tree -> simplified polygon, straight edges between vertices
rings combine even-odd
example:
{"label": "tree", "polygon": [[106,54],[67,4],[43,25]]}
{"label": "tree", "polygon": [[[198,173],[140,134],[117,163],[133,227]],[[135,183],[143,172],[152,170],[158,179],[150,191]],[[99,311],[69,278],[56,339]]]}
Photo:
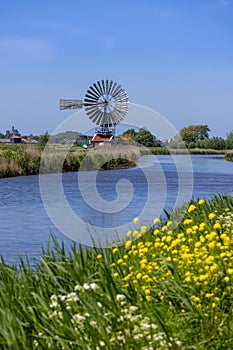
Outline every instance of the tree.
{"label": "tree", "polygon": [[130,135],[132,139],[133,140],[141,144],[146,147],[160,147],[161,145],[159,140],[157,140],[155,136],[150,133],[150,131],[144,128],[142,128],[137,132],[133,128],[126,131],[125,131],[123,135]]}
{"label": "tree", "polygon": [[231,131],[227,134],[227,138],[225,142],[226,144],[226,148],[229,149],[233,149],[233,130]]}
{"label": "tree", "polygon": [[196,143],[197,141],[204,140],[209,138],[209,134],[208,134],[210,130],[208,126],[206,125],[191,125],[189,126],[184,128],[180,130],[180,135],[184,142],[188,143],[192,142]]}
{"label": "tree", "polygon": [[39,140],[38,142],[39,146],[43,149],[46,145],[50,137],[47,131],[44,133],[44,134],[39,136]]}

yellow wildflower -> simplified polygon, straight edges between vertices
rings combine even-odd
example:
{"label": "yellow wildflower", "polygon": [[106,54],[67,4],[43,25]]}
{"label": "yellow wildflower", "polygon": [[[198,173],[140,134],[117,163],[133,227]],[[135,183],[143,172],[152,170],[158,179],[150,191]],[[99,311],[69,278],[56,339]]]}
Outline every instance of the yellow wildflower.
{"label": "yellow wildflower", "polygon": [[211,220],[215,219],[216,215],[217,214],[211,213],[209,215],[209,219]]}
{"label": "yellow wildflower", "polygon": [[132,241],[130,240],[125,243],[125,248],[128,249],[131,247],[132,243]]}
{"label": "yellow wildflower", "polygon": [[218,222],[219,223],[215,223],[213,227],[214,227],[215,231],[217,229],[219,229],[221,228],[221,224]]}
{"label": "yellow wildflower", "polygon": [[101,259],[103,257],[102,254],[98,254],[100,255],[97,255],[97,259]]}
{"label": "yellow wildflower", "polygon": [[205,204],[205,200],[204,199],[200,199],[198,202],[199,205],[201,205]]}
{"label": "yellow wildflower", "polygon": [[135,217],[133,221],[135,225],[136,224],[139,222],[139,218],[137,216],[136,219]]}
{"label": "yellow wildflower", "polygon": [[191,204],[188,209],[188,213],[190,213],[196,209],[196,206],[192,204]]}
{"label": "yellow wildflower", "polygon": [[155,224],[159,223],[160,220],[157,218],[155,218],[153,222]]}

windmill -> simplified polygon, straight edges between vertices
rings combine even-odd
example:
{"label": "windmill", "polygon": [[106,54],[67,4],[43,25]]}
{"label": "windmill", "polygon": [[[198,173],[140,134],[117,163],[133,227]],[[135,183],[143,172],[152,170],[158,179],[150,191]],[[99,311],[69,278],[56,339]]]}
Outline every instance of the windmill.
{"label": "windmill", "polygon": [[114,138],[115,134],[115,129],[116,125],[122,122],[127,113],[129,103],[127,94],[120,84],[111,80],[104,80],[98,81],[91,86],[90,86],[85,95],[84,102],[81,100],[70,100],[60,99],[60,110],[71,109],[80,109],[84,107],[86,113],[91,121],[97,125],[96,131],[96,135],[100,138],[105,139]]}

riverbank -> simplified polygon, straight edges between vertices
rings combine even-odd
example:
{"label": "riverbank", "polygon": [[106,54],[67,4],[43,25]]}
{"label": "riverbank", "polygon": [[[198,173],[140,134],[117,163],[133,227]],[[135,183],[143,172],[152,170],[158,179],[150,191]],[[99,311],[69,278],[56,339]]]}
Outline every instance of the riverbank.
{"label": "riverbank", "polygon": [[59,247],[55,240],[55,250],[50,247],[43,252],[36,268],[29,267],[22,261],[21,266],[15,267],[7,265],[3,260],[0,266],[0,310],[0,344],[3,349],[25,350],[30,349],[109,349],[123,348],[127,350],[134,348],[141,349],[196,349],[200,350],[213,349],[231,349],[233,340],[233,242],[232,238],[233,222],[233,200],[229,197],[216,197],[207,203],[203,200],[191,203],[178,227],[174,227],[170,217],[162,221],[156,218],[150,230],[135,220],[135,230],[127,233],[124,244],[118,247],[103,249],[81,249],[74,245],[71,253],[67,254],[63,246]]}
{"label": "riverbank", "polygon": [[[155,155],[184,154],[207,154],[211,155],[216,154],[225,154],[225,160],[233,160],[233,155],[232,150],[228,150],[224,151],[208,149],[191,149],[187,150],[181,149],[171,149],[164,147],[155,147],[147,148],[130,145],[117,145],[110,147],[100,147],[96,149],[91,148],[86,150],[79,147],[69,147],[62,145],[51,145],[47,147],[45,152],[37,145],[1,145],[0,150],[0,178],[31,175],[38,175],[39,172],[48,173],[80,171],[101,170],[126,169],[136,166],[139,160],[141,155],[151,154]],[[41,164],[41,157],[43,153],[43,158]]]}
{"label": "riverbank", "polygon": [[227,161],[233,161],[233,153],[226,153],[224,157]]}
{"label": "riverbank", "polygon": [[138,147],[132,146],[127,147],[119,146],[115,146],[111,148],[106,147],[102,147],[96,150],[92,149],[86,150],[76,147],[67,148],[50,145],[44,150],[35,145],[9,145],[0,147],[0,178],[31,175],[37,175],[41,172],[46,173],[64,172],[96,170],[123,169],[133,167],[135,166],[140,157],[140,151]]}

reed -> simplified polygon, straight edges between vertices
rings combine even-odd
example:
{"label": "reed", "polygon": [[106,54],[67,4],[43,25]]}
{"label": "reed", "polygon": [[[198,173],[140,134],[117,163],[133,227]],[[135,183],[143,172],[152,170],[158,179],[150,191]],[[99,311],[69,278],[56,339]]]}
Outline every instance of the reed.
{"label": "reed", "polygon": [[5,177],[25,175],[34,175],[39,174],[40,171],[44,173],[68,172],[69,171],[105,170],[112,169],[127,168],[135,166],[140,156],[140,150],[135,146],[123,147],[125,146],[100,147],[96,149],[92,149],[84,150],[74,146],[69,149],[55,147],[57,146],[49,145],[44,150],[35,145],[9,145],[0,149],[0,176],[1,178]]}
{"label": "reed", "polygon": [[213,349],[232,350],[233,334],[233,266],[232,262],[233,198],[216,196],[209,203],[202,200],[191,202],[179,227],[174,227],[169,213],[166,219],[160,220],[156,218],[149,229],[134,220],[137,226],[133,232],[128,232],[124,245],[113,248],[100,249],[96,248],[86,249],[74,244],[71,250],[67,251],[63,243],[59,245],[54,238],[42,252],[39,261],[26,262],[22,259],[18,266],[10,266],[2,260],[0,264],[0,349],[26,350],[31,349],[72,349],[138,349],[181,350],[192,349],[200,350]]}

